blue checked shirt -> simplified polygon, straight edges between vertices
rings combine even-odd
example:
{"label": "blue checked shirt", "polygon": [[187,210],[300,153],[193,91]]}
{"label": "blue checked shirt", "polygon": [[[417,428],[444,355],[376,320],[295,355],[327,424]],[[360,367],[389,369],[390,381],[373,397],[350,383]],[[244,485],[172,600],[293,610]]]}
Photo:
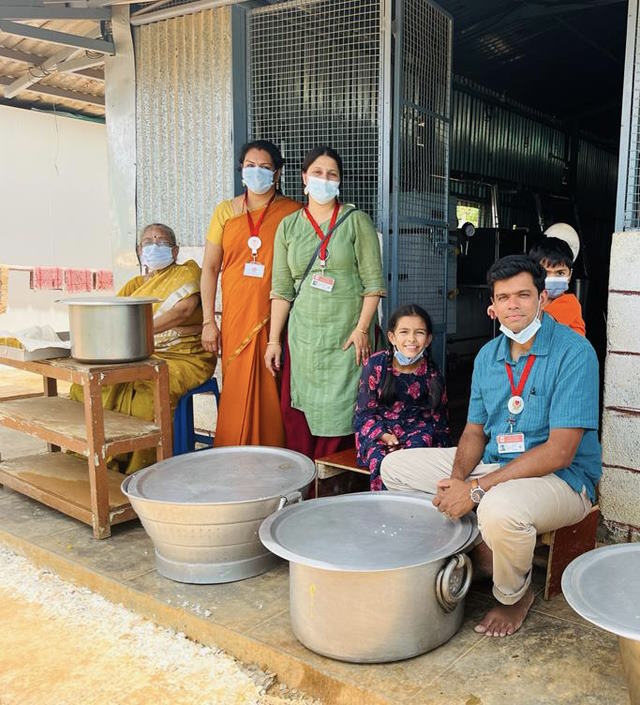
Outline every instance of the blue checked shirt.
{"label": "blue checked shirt", "polygon": [[[513,433],[524,433],[526,451],[547,441],[551,428],[583,428],[584,433],[571,465],[555,472],[577,492],[585,488],[592,502],[596,500],[595,489],[602,472],[601,450],[597,435],[599,406],[599,368],[595,351],[587,340],[544,313],[541,326],[530,351],[536,358],[523,391],[524,409],[520,415],[514,416]],[[510,353],[510,341],[503,334],[482,347],[475,359],[468,414],[468,422],[482,425],[488,440],[482,462],[505,464],[517,457],[519,453],[498,454],[497,435],[511,432],[507,402],[512,394],[504,362],[512,366],[516,388],[527,360],[527,354],[514,363]]]}

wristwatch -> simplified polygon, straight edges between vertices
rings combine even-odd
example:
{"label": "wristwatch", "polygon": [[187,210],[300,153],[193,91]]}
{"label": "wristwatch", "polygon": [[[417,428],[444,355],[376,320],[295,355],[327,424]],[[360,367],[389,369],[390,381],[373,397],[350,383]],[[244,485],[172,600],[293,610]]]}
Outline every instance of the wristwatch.
{"label": "wristwatch", "polygon": [[485,494],[485,490],[480,487],[477,479],[472,479],[471,483],[470,496],[471,500],[476,504],[479,504]]}

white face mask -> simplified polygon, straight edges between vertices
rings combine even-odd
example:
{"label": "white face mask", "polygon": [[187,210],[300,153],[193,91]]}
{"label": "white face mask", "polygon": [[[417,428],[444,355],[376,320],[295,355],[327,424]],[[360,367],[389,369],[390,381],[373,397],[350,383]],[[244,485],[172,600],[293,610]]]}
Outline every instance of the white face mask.
{"label": "white face mask", "polygon": [[339,195],[339,188],[340,182],[322,179],[318,177],[308,176],[305,191],[313,200],[320,204],[324,204],[328,203],[334,199]]}
{"label": "white face mask", "polygon": [[523,345],[536,335],[541,326],[541,322],[539,317],[541,301],[539,300],[535,317],[528,325],[519,332],[515,333],[501,323],[500,330],[506,337],[519,344]]}
{"label": "white face mask", "polygon": [[165,244],[149,244],[142,247],[141,262],[143,266],[147,267],[149,271],[157,271],[166,268],[174,262],[173,251],[173,247]]}
{"label": "white face mask", "polygon": [[547,276],[545,280],[545,288],[548,294],[549,298],[554,299],[558,298],[561,295],[568,290],[569,284],[569,280],[567,277],[553,276]]}

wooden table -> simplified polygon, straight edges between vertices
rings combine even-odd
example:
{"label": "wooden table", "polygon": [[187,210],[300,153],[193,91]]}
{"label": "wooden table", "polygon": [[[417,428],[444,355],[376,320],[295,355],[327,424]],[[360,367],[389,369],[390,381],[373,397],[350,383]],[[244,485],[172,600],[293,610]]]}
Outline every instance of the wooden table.
{"label": "wooden table", "polygon": [[[115,455],[151,447],[156,448],[158,461],[170,457],[172,453],[168,371],[164,361],[152,358],[138,362],[103,365],[89,365],[67,358],[39,361],[20,361],[0,356],[0,363],[43,376],[44,396],[0,401],[0,425],[37,437],[47,442],[48,452],[0,462],[0,483],[92,526],[94,537],[100,539],[110,536],[112,525],[136,518],[135,513],[119,488],[124,476],[107,468],[107,459]],[[137,380],[152,380],[154,392],[154,423],[130,416],[102,409],[101,386]],[[63,380],[84,386],[84,404],[57,396],[57,380]],[[79,455],[60,453],[61,447]]]}

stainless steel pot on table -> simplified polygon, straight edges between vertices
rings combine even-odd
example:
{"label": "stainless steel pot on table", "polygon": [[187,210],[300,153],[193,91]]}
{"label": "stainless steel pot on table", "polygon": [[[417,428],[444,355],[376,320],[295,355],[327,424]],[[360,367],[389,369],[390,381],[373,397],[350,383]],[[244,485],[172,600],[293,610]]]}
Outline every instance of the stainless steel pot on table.
{"label": "stainless steel pot on table", "polygon": [[290,610],[292,630],[300,642],[313,651],[338,660],[365,663],[385,662],[409,658],[433,649],[451,638],[459,628],[463,618],[464,598],[469,588],[472,572],[470,560],[463,552],[478,535],[474,514],[457,521],[448,520],[434,508],[429,497],[411,493],[379,492],[354,494],[310,500],[295,506],[287,507],[267,518],[260,528],[260,538],[267,548],[290,562]]}
{"label": "stainless steel pot on table", "polygon": [[69,305],[69,322],[71,342],[71,356],[79,361],[89,363],[115,363],[141,360],[149,357],[154,352],[153,305],[160,299],[112,296],[102,297],[76,297],[63,299],[59,302]]}
{"label": "stainless steel pot on table", "polygon": [[562,577],[562,590],[569,605],[586,620],[618,636],[621,658],[629,690],[631,705],[640,705],[640,587],[640,542],[606,546],[587,552],[570,563]]}
{"label": "stainless steel pot on table", "polygon": [[247,578],[269,570],[277,563],[277,558],[263,547],[258,537],[258,529],[265,517],[289,503],[303,499],[315,477],[315,464],[304,455],[283,449],[257,446],[213,448],[177,456],[148,467],[125,479],[121,488],[129,500],[154,544],[157,572],[173,580],[189,583],[223,583]]}

